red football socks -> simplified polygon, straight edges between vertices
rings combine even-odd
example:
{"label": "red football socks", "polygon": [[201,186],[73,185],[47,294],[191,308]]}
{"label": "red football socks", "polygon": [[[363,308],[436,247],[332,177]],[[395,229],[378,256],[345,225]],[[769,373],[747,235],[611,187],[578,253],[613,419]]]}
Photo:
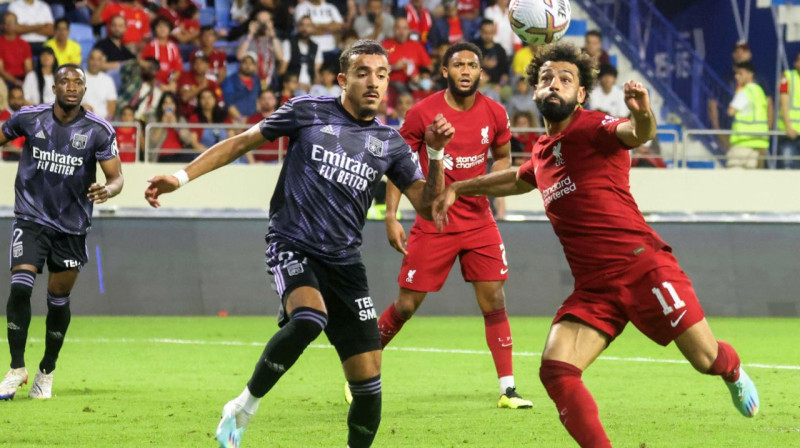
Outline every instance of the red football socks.
{"label": "red football socks", "polygon": [[729,344],[722,341],[718,341],[718,354],[716,359],[707,373],[711,375],[719,375],[726,381],[731,383],[737,381],[739,377],[740,358],[734,348]]}
{"label": "red football socks", "polygon": [[382,348],[385,348],[393,338],[402,328],[408,319],[403,318],[397,311],[393,302],[382,314],[378,321],[378,325],[380,333]]}
{"label": "red football socks", "polygon": [[512,339],[511,332],[505,308],[499,310],[483,313],[485,325],[485,332],[487,344],[492,355],[497,372],[498,378],[513,375],[512,346]]}
{"label": "red football socks", "polygon": [[573,438],[582,448],[611,448],[611,444],[601,424],[596,403],[581,379],[582,371],[573,365],[559,361],[543,360],[540,369],[540,378],[550,398],[554,401],[562,423]]}

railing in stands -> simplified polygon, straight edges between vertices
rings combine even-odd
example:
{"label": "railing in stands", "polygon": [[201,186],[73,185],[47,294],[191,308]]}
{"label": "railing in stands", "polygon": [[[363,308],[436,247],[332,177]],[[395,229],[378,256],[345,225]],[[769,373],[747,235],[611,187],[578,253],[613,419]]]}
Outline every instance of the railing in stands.
{"label": "railing in stands", "polygon": [[[606,36],[613,38],[617,46],[638,70],[642,72],[664,99],[664,110],[661,118],[678,119],[687,128],[712,128],[708,113],[709,100],[719,105],[727,105],[734,94],[689,43],[648,0],[617,0],[611,1],[575,0],[598,25]],[[715,154],[722,155],[722,151],[717,141],[711,138],[701,137],[702,142]]]}

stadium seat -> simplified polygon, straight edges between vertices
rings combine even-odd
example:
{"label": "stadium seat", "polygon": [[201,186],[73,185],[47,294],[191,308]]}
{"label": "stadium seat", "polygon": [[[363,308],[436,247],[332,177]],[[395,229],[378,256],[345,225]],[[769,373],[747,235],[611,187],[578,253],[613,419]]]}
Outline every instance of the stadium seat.
{"label": "stadium seat", "polygon": [[215,4],[216,16],[217,27],[226,28],[230,28],[231,21],[230,14],[231,4],[230,0],[215,0]]}
{"label": "stadium seat", "polygon": [[91,39],[76,41],[81,47],[82,66],[87,66],[88,62],[89,55],[94,46],[96,42],[93,38]]}
{"label": "stadium seat", "polygon": [[[670,143],[675,141],[675,135],[671,131],[677,132],[677,136],[678,141],[682,141],[682,125],[677,124],[666,123],[668,124],[661,124],[657,126],[657,130],[658,140],[662,143]],[[659,133],[659,131],[669,131],[669,133]]]}
{"label": "stadium seat", "polygon": [[568,28],[564,36],[580,37],[584,37],[585,33],[587,32],[588,26],[586,20],[572,20],[570,23]]}
{"label": "stadium seat", "polygon": [[217,21],[217,14],[214,8],[204,8],[199,10],[199,22],[201,26],[214,25]]}
{"label": "stadium seat", "polygon": [[86,24],[80,23],[70,23],[70,31],[69,38],[77,42],[82,44],[83,41],[90,41],[94,42],[95,38],[94,37],[93,31],[91,26]]}

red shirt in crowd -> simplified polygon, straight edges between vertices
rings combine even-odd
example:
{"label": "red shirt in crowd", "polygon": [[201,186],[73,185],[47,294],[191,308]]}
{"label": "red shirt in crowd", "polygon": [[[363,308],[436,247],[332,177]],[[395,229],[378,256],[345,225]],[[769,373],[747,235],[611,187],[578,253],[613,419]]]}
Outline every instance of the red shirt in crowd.
{"label": "red shirt in crowd", "polygon": [[421,13],[415,9],[410,2],[405,6],[406,18],[407,18],[410,30],[419,34],[421,42],[427,42],[427,35],[432,26],[432,17],[429,10],[423,7]]}
{"label": "red shirt in crowd", "polygon": [[[498,148],[509,142],[511,137],[508,118],[503,106],[478,92],[475,93],[475,102],[469,110],[463,111],[456,110],[447,104],[444,91],[439,91],[411,107],[401,128],[400,132],[413,151],[417,152],[423,173],[427,175],[429,162],[424,139],[425,128],[433,122],[435,116],[441,112],[457,131],[445,150],[444,162],[445,170],[445,186],[457,181],[470,179],[487,173],[488,150]],[[459,197],[448,213],[449,224],[445,227],[444,232],[455,233],[490,225],[495,222],[486,196],[465,197]],[[427,233],[438,233],[434,223],[418,217],[414,225]]]}
{"label": "red shirt in crowd", "polygon": [[7,40],[5,36],[0,34],[0,59],[3,63],[5,71],[21,80],[25,77],[25,60],[32,59],[32,52],[29,44],[18,36],[12,41]]}
{"label": "red shirt in crowd", "polygon": [[146,36],[150,35],[150,22],[146,11],[139,5],[132,7],[119,3],[113,2],[106,5],[101,14],[101,19],[104,23],[108,23],[113,16],[118,15],[122,16],[126,20],[127,26],[126,31],[122,38],[122,44],[137,43],[142,42]]}
{"label": "red shirt in crowd", "polygon": [[413,76],[419,74],[419,67],[430,67],[431,61],[424,46],[419,41],[408,40],[402,44],[392,39],[385,39],[382,44],[389,54],[389,62],[393,67],[403,59],[406,63],[406,67],[401,70],[391,70],[389,81],[393,81],[405,83]]}
{"label": "red shirt in crowd", "polygon": [[[646,223],[630,191],[629,178],[631,159],[628,149],[616,136],[616,126],[629,120],[609,116],[604,113],[577,108],[570,123],[560,134],[540,137],[534,147],[532,159],[520,167],[518,177],[538,188],[541,193],[547,215],[561,243],[576,283],[576,288],[609,272],[623,269],[638,260],[637,256],[647,251],[652,253],[669,247]],[[642,266],[651,269],[659,266]]]}
{"label": "red shirt in crowd", "polygon": [[[25,137],[19,137],[5,144],[6,147],[10,146],[21,149],[25,142]],[[0,112],[0,123],[6,121],[13,115],[13,111],[7,109]],[[2,158],[5,159],[13,153],[10,151],[2,151]],[[17,155],[20,153],[16,152],[14,153]]]}
{"label": "red shirt in crowd", "polygon": [[136,135],[137,129],[134,127],[121,126],[115,128],[120,160],[125,163],[135,162],[137,154],[136,139]]}
{"label": "red shirt in crowd", "polygon": [[[192,88],[200,85],[195,75],[192,71],[181,72],[177,82],[177,89],[178,95],[185,88]],[[195,111],[198,99],[194,98],[187,102],[181,102],[181,113],[185,116],[191,116]],[[221,89],[219,84],[207,77],[206,80],[206,87],[213,91],[218,101],[220,104],[223,100]]]}
{"label": "red shirt in crowd", "polygon": [[[274,162],[279,160],[278,150],[282,150],[284,157],[289,143],[288,137],[281,137],[272,141],[268,141],[258,148],[253,153],[255,160],[261,162]],[[265,117],[259,112],[248,117],[247,122],[249,124],[256,124],[262,121]],[[263,151],[271,151],[267,153]]]}
{"label": "red shirt in crowd", "polygon": [[155,38],[143,49],[141,59],[154,58],[158,60],[160,65],[160,69],[155,78],[163,84],[168,84],[173,74],[178,75],[183,71],[183,63],[179,48],[173,41],[168,40],[166,44],[160,44]]}
{"label": "red shirt in crowd", "polygon": [[[219,79],[218,75],[221,69],[227,66],[227,54],[221,50],[215,49],[208,53],[204,52],[208,58],[209,66],[207,74],[215,76],[217,82],[220,83],[225,79]],[[200,49],[195,49],[191,53],[188,61],[192,61],[196,52],[201,51]]]}

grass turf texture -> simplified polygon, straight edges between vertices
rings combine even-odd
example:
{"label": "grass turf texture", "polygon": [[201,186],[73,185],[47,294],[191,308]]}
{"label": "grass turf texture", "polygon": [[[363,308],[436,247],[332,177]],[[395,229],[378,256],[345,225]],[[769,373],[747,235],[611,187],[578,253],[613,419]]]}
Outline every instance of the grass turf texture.
{"label": "grass turf texture", "polygon": [[[277,329],[272,317],[74,317],[56,372],[52,401],[28,400],[29,384],[23,387],[12,402],[0,402],[0,446],[27,447],[210,447],[223,404],[241,392],[270,335]],[[682,359],[674,345],[662,349],[630,327],[583,376],[598,402],[605,428],[616,447],[800,447],[800,346],[796,342],[800,319],[741,319],[711,318],[716,336],[735,345],[744,362],[795,368],[747,367],[759,390],[762,408],[756,419],[744,419],[734,408],[721,379],[698,374],[687,364],[651,361]],[[549,327],[549,318],[512,318],[518,392],[535,403],[532,410],[495,409],[498,389],[492,362],[485,345],[482,318],[414,318],[383,355],[383,418],[375,447],[564,447],[575,446],[557,419],[555,409],[538,380],[539,355]],[[345,447],[347,409],[342,391],[344,381],[337,355],[321,336],[264,400],[244,436],[244,447]],[[33,319],[26,358],[31,382],[43,349],[44,318]],[[8,365],[7,348],[3,348],[0,364]],[[442,349],[416,352],[411,348]]]}

